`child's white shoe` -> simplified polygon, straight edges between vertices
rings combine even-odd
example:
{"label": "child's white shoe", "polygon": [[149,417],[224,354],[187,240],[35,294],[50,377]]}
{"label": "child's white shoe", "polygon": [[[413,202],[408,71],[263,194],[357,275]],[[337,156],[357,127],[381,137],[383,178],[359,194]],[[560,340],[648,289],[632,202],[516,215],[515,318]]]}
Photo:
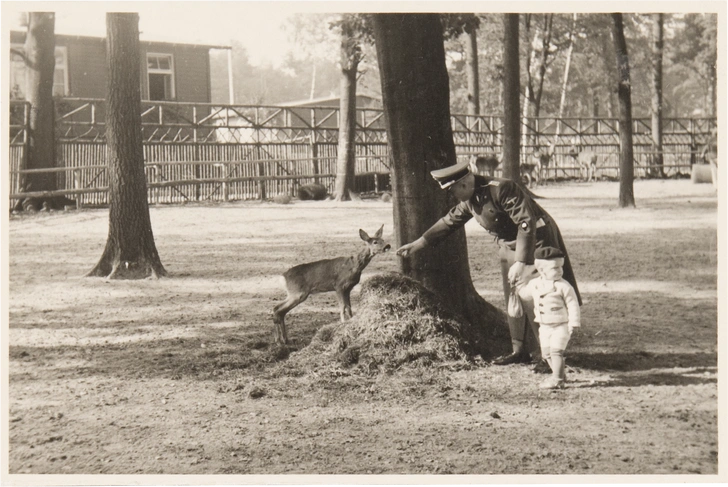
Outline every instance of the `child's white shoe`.
{"label": "child's white shoe", "polygon": [[552,376],[548,378],[539,385],[540,389],[550,390],[557,389],[564,389],[565,385],[564,379],[558,379]]}

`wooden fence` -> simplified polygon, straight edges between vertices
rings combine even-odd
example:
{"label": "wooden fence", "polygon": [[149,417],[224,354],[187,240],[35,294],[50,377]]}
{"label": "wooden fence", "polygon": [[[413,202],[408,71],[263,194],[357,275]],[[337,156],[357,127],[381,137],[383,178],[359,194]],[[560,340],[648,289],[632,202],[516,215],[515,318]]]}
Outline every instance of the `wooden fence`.
{"label": "wooden fence", "polygon": [[[150,203],[177,203],[191,201],[219,201],[268,198],[281,194],[295,195],[299,185],[311,182],[322,183],[331,191],[335,180],[338,130],[338,107],[316,107],[240,106],[159,102],[145,102],[142,108],[145,165]],[[64,99],[57,104],[57,168],[58,194],[72,195],[79,205],[103,205],[107,203],[108,176],[107,171],[104,100]],[[546,177],[574,178],[579,176],[579,166],[569,152],[572,146],[598,154],[597,177],[617,178],[619,162],[619,125],[616,119],[568,119],[539,118],[523,120],[521,162],[528,162],[533,152],[540,147],[553,146],[553,153]],[[380,191],[385,189],[390,166],[383,111],[363,108],[357,112],[356,157],[357,191]],[[665,175],[689,174],[692,164],[698,162],[700,149],[715,126],[715,119],[665,119],[663,123],[663,170]],[[502,117],[453,114],[451,120],[458,157],[464,159],[473,155],[500,154],[502,143]],[[21,178],[30,171],[19,171],[28,149],[28,104],[23,102],[10,102],[10,175],[11,199],[23,197],[19,192]],[[649,120],[636,119],[633,126],[636,177],[649,177],[655,168]]]}

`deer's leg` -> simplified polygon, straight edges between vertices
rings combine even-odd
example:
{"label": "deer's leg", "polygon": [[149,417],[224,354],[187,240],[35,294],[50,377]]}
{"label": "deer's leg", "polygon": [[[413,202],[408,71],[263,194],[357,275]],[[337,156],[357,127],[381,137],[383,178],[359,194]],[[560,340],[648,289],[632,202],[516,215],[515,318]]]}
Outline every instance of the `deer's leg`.
{"label": "deer's leg", "polygon": [[343,296],[344,300],[344,313],[346,317],[346,318],[351,319],[352,315],[351,305],[350,301],[350,297],[351,289],[349,289],[344,292]]}
{"label": "deer's leg", "polygon": [[288,342],[285,321],[285,315],[295,307],[305,300],[309,295],[305,293],[289,293],[287,299],[274,307],[274,334],[275,342],[284,344]]}
{"label": "deer's leg", "polygon": [[351,289],[345,289],[341,288],[335,290],[340,307],[340,316],[342,323],[352,316],[351,310],[350,299],[350,295]]}

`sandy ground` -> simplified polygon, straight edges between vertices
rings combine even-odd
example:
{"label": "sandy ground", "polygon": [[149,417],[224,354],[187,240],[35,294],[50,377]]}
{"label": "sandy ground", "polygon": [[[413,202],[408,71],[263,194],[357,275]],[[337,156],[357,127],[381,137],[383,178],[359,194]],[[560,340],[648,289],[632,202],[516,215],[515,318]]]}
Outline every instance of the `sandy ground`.
{"label": "sandy ground", "polygon": [[[385,238],[392,235],[392,205],[377,201],[350,202],[238,203],[151,208],[156,245],[170,277],[156,281],[128,282],[81,278],[100,258],[108,230],[107,209],[10,217],[9,300],[9,473],[16,474],[703,474],[718,473],[717,380],[717,278],[716,195],[711,185],[672,180],[635,182],[637,209],[617,209],[617,182],[555,184],[538,188],[544,207],[556,218],[566,240],[583,296],[583,333],[569,345],[569,388],[553,393],[536,388],[541,378],[525,366],[480,366],[467,371],[435,366],[431,370],[362,377],[341,372],[306,370],[285,372],[271,356],[272,306],[284,297],[279,274],[292,264],[359,251],[358,228],[373,232],[384,223]],[[467,227],[473,281],[484,298],[503,309],[495,243],[472,221]],[[333,294],[312,296],[288,316],[289,332],[296,346],[304,347],[318,328],[339,318]],[[393,253],[375,258],[363,277],[398,269]],[[352,305],[356,314],[359,293],[355,289]]]}

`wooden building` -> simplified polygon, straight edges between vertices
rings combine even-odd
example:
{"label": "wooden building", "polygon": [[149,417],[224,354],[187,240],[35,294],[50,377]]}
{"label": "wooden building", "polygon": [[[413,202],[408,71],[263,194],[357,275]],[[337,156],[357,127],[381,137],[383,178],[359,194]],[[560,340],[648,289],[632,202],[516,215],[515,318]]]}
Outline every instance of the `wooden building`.
{"label": "wooden building", "polygon": [[[209,50],[230,48],[223,46],[140,41],[141,91],[143,101],[167,101],[197,103],[209,103],[211,98]],[[56,63],[53,95],[66,98],[105,98],[107,86],[106,38],[96,37],[56,34]],[[24,99],[27,91],[24,62],[18,54],[12,54],[10,66],[10,79],[11,99]],[[26,33],[19,31],[10,31],[11,49],[22,51]]]}
{"label": "wooden building", "polygon": [[[331,117],[332,113],[337,113],[340,105],[340,98],[337,96],[326,97],[279,103],[278,106],[291,108],[290,113],[294,115],[287,123],[288,126],[295,127],[301,127],[309,125],[324,128],[338,128],[338,120],[337,116]],[[360,94],[356,95],[357,121],[361,126],[366,126],[371,123],[371,116],[366,109],[373,109],[378,111],[382,109],[382,103],[381,99],[367,95]],[[384,128],[384,119],[378,121],[377,128]]]}

